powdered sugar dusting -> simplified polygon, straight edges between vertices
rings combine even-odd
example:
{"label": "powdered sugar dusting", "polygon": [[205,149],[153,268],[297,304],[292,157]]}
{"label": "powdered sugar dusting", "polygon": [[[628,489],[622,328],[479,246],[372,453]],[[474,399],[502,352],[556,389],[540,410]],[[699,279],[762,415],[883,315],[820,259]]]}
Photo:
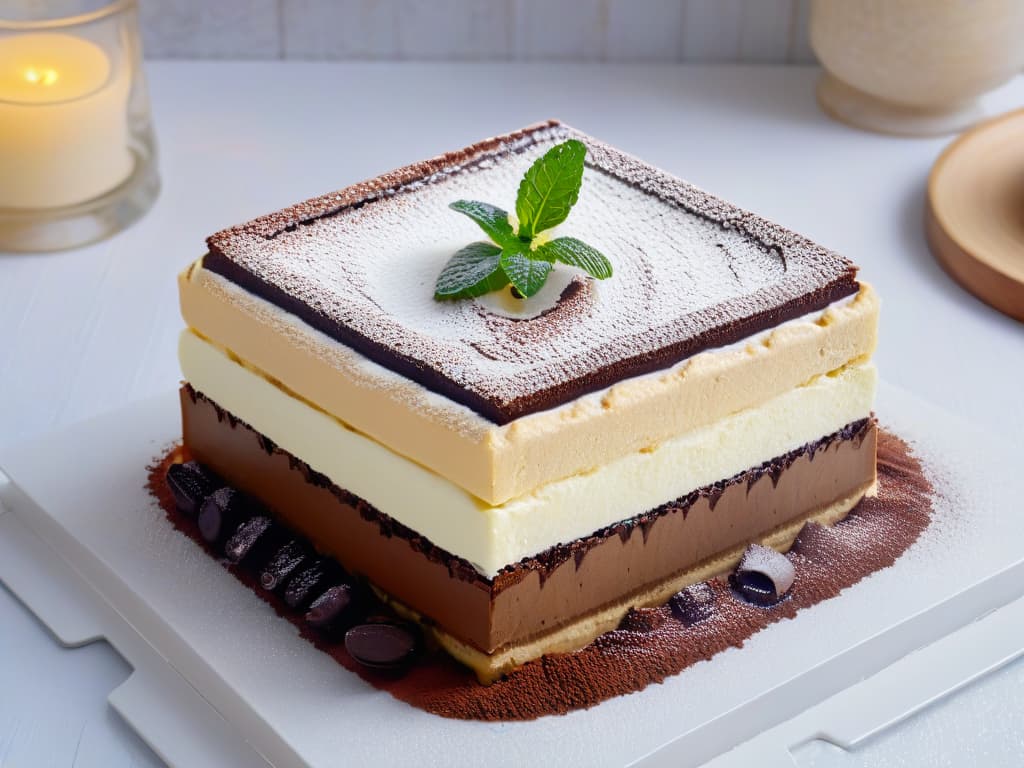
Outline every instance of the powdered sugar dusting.
{"label": "powdered sugar dusting", "polygon": [[[334,323],[500,407],[565,385],[591,373],[713,331],[718,327],[767,313],[852,272],[851,264],[791,233],[715,199],[644,164],[558,125],[548,125],[424,164],[340,193],[336,200],[349,206],[337,213],[330,195],[211,238],[211,247],[243,269]],[[608,281],[593,281],[569,298],[539,312],[525,311],[520,319],[495,310],[488,300],[441,303],[433,300],[433,283],[447,260],[460,246],[485,238],[473,222],[446,207],[457,198],[483,200],[512,208],[521,175],[538,156],[570,134],[584,139],[590,150],[579,201],[569,218],[553,235],[570,234],[600,249],[613,263],[616,274]]]}

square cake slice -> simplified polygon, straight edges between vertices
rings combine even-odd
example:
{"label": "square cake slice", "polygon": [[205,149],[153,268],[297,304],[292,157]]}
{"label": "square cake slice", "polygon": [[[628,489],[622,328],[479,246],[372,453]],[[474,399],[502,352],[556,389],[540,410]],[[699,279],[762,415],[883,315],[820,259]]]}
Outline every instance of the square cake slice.
{"label": "square cake slice", "polygon": [[[280,519],[435,634],[443,646],[488,681],[543,653],[572,650],[614,627],[630,608],[662,602],[685,585],[729,569],[751,541],[786,548],[806,520],[838,521],[874,486],[873,365],[879,301],[849,261],[781,227],[735,207],[553,120],[417,164],[213,235],[207,253],[178,279],[187,329],[181,339],[183,431],[189,453],[237,488],[258,498]],[[578,201],[564,229],[609,256],[615,275],[604,282],[559,265],[538,294],[524,301],[507,290],[457,302],[434,300],[433,282],[452,253],[481,235],[472,222],[447,209],[455,199],[513,200],[523,173],[550,148],[571,138],[584,143],[587,161]]]}

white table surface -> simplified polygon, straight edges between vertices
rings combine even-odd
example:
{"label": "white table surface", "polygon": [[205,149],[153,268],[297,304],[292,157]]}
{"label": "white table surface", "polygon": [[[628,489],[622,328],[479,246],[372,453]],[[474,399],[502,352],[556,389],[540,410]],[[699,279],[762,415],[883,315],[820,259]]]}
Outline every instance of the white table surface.
{"label": "white table surface", "polygon": [[[170,388],[179,378],[174,346],[179,327],[174,274],[203,251],[203,238],[217,229],[415,160],[553,115],[853,258],[885,300],[877,362],[885,378],[1024,447],[1024,327],[962,292],[932,260],[922,239],[923,191],[929,167],[948,139],[898,139],[856,132],[822,117],[813,100],[814,69],[770,67],[149,62],[164,188],[156,207],[137,226],[105,243],[63,255],[0,255],[0,443],[14,441]],[[103,644],[72,651],[60,649],[7,592],[0,592],[0,767],[157,765],[160,761],[105,707],[105,695],[129,674],[123,662]],[[1016,723],[1024,722],[1024,665],[1017,662],[902,726],[900,738],[877,740],[870,755],[831,754],[828,749],[802,749],[798,762],[810,766],[965,764],[976,733],[992,746],[986,765],[1020,765],[1024,754]],[[992,113],[1024,105],[1024,76],[986,97]],[[924,738],[929,733],[951,734],[942,718],[959,723],[952,739]],[[1001,711],[1002,726],[989,717]]]}

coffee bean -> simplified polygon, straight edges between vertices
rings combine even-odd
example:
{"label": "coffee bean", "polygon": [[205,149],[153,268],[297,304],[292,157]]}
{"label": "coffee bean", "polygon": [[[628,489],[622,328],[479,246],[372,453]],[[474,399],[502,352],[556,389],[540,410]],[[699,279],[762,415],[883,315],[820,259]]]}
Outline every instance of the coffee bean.
{"label": "coffee bean", "polygon": [[172,464],[168,469],[166,475],[166,482],[175,502],[177,509],[183,514],[191,518],[195,518],[203,501],[222,484],[217,477],[197,463],[193,461],[181,464]]}
{"label": "coffee bean", "polygon": [[411,660],[419,646],[419,632],[414,626],[406,623],[369,623],[355,626],[345,634],[345,646],[352,658],[362,665],[376,670],[391,671],[401,669]]}
{"label": "coffee bean", "polygon": [[285,587],[284,598],[286,602],[290,607],[301,610],[306,608],[314,599],[328,588],[340,583],[345,578],[345,573],[332,558],[319,557],[306,565],[292,576]]}
{"label": "coffee bean", "polygon": [[356,589],[351,584],[343,583],[329,588],[313,601],[305,615],[305,620],[312,626],[318,629],[326,629],[344,624],[355,613],[359,599]]}
{"label": "coffee bean", "polygon": [[745,599],[757,605],[768,606],[775,604],[789,591],[795,579],[795,569],[789,559],[775,550],[752,543],[747,549],[739,565],[730,580],[734,590]]}
{"label": "coffee bean", "polygon": [[225,544],[224,551],[227,558],[235,564],[243,563],[252,567],[262,567],[270,557],[285,541],[286,532],[265,515],[257,515],[241,524]]}
{"label": "coffee bean", "polygon": [[226,486],[215,491],[207,497],[200,506],[197,521],[200,532],[204,539],[215,546],[222,544],[238,529],[241,524],[256,514],[258,508],[242,494]]}
{"label": "coffee bean", "polygon": [[289,540],[274,553],[260,575],[260,582],[264,589],[272,591],[283,585],[303,564],[311,554],[304,542],[294,538]]}
{"label": "coffee bean", "polygon": [[698,623],[707,619],[712,615],[715,603],[715,592],[707,582],[701,582],[689,586],[672,596],[669,601],[670,609],[677,620],[688,626]]}

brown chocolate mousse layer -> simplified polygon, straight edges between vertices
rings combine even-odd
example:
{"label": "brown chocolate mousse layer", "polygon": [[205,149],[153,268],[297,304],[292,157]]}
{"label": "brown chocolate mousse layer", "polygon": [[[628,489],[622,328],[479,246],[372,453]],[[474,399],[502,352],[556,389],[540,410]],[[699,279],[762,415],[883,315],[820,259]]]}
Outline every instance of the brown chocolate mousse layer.
{"label": "brown chocolate mousse layer", "polygon": [[[727,345],[857,293],[856,269],[848,260],[784,228],[734,206],[569,127],[550,121],[392,172],[212,235],[203,266],[283,309],[377,363],[470,408],[497,424],[561,405],[623,379],[666,368],[701,351]],[[479,174],[489,174],[518,155],[574,137],[588,145],[588,171],[612,198],[624,189],[641,191],[650,220],[635,232],[628,221],[606,237],[617,276],[614,300],[574,288],[557,309],[526,321],[446,305],[452,323],[437,332],[426,331],[420,315],[402,320],[382,295],[381,277],[366,272],[366,248],[388,248],[388,238],[373,241],[374,233],[398,219],[406,229],[429,227],[423,217],[454,216],[445,206],[459,195],[457,181]],[[696,252],[681,238],[697,221],[708,249]],[[701,274],[682,285],[667,277],[693,272]],[[423,195],[439,196],[421,210],[413,208]],[[636,308],[628,316],[619,311],[594,311],[612,306]]]}
{"label": "brown chocolate mousse layer", "polygon": [[446,552],[317,473],[186,384],[181,393],[185,449],[235,487],[260,499],[285,522],[343,565],[456,638],[486,653],[548,633],[634,593],[638,594],[725,551],[809,515],[870,485],[875,475],[875,422],[857,421],[840,432],[664,506],[507,568],[493,580],[485,579],[470,564]]}

